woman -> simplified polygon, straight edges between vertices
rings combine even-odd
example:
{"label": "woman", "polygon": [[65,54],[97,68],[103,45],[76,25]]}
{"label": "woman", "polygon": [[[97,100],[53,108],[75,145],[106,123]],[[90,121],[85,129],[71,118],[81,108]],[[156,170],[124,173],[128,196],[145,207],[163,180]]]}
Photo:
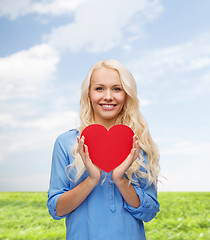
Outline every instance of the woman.
{"label": "woman", "polygon": [[[137,96],[136,84],[133,77],[124,66],[115,60],[98,61],[90,70],[82,85],[82,91],[80,103],[80,116],[81,124],[78,130],[74,129],[60,135],[55,142],[52,164],[50,186],[48,194],[48,205],[49,211],[53,218],[58,220],[66,216],[66,239],[85,240],[120,239],[124,240],[141,239],[146,239],[144,230],[143,221],[147,222],[154,218],[159,210],[159,204],[157,200],[157,193],[156,189],[159,170],[159,157],[157,148],[152,139],[149,132],[148,127],[139,110],[139,102]],[[111,172],[107,174],[94,164],[89,157],[88,148],[84,143],[85,139],[79,137],[84,128],[91,124],[100,124],[108,129],[117,124],[123,124],[128,126],[134,131],[133,146],[131,152],[122,164],[117,167]]]}

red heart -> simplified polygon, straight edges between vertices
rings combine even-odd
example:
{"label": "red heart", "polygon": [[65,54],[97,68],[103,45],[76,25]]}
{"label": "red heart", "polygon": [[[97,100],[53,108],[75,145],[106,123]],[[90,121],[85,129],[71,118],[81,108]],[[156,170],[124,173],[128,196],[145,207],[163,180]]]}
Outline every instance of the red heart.
{"label": "red heart", "polygon": [[132,129],[125,125],[116,125],[110,128],[109,131],[103,126],[98,124],[93,124],[85,128],[81,134],[81,138],[83,135],[85,138],[85,143],[88,147],[89,155],[93,163],[103,170],[108,173],[109,172],[118,166],[126,159],[130,152],[132,148],[133,144],[133,137],[134,133],[133,133]]}

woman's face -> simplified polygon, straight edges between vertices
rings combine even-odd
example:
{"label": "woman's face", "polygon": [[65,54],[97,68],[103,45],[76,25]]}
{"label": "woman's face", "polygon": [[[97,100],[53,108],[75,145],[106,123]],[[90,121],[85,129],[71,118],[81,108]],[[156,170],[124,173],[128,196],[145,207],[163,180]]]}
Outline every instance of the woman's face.
{"label": "woman's face", "polygon": [[94,113],[94,117],[95,123],[101,124],[108,128],[114,125],[117,118],[123,107],[125,100],[126,94],[121,83],[119,74],[116,70],[112,69],[105,68],[95,69],[92,75],[90,85],[89,96],[92,106]]}

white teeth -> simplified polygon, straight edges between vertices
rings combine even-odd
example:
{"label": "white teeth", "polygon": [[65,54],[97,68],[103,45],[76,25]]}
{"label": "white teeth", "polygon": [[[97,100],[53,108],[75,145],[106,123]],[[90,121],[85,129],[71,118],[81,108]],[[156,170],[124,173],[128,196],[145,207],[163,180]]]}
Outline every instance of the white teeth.
{"label": "white teeth", "polygon": [[106,108],[110,108],[114,107],[114,105],[101,105]]}

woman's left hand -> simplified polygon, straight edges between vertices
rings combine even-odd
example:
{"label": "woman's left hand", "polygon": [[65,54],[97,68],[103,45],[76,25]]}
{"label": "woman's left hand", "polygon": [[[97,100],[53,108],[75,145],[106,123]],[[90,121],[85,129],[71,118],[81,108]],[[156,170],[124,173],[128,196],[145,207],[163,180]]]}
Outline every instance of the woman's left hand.
{"label": "woman's left hand", "polygon": [[135,134],[133,137],[133,146],[130,153],[126,159],[117,167],[112,171],[112,175],[114,183],[117,183],[124,179],[123,178],[125,173],[132,164],[138,157],[139,155],[139,151],[140,147],[139,146],[138,138]]}

